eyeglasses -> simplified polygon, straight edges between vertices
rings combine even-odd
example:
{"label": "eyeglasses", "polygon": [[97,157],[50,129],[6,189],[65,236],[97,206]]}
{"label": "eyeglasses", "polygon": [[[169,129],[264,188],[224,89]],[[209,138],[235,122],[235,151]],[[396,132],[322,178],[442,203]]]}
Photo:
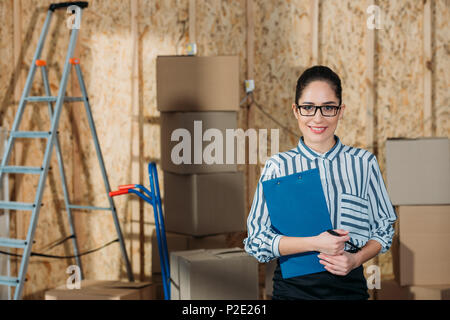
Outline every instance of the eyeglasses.
{"label": "eyeglasses", "polygon": [[322,106],[306,105],[296,105],[299,110],[301,115],[304,116],[315,116],[317,109],[320,109],[321,115],[325,117],[332,117],[336,116],[341,106],[326,105]]}

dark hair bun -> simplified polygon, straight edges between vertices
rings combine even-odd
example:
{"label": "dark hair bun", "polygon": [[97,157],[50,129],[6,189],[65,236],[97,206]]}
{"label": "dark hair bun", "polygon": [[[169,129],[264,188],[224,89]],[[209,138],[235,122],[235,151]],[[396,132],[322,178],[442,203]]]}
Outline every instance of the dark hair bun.
{"label": "dark hair bun", "polygon": [[297,104],[304,90],[311,82],[316,81],[324,81],[328,83],[335,92],[336,96],[339,100],[340,105],[342,101],[342,92],[341,81],[338,75],[332,70],[328,66],[316,65],[305,70],[299,78],[297,82],[295,98],[295,103]]}

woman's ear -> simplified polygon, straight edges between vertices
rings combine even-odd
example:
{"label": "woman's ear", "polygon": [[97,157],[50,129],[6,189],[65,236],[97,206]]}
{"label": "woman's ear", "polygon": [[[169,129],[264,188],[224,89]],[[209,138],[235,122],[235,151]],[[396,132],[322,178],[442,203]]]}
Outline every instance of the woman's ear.
{"label": "woman's ear", "polygon": [[292,110],[296,119],[298,120],[298,117],[297,108],[295,104],[292,104]]}
{"label": "woman's ear", "polygon": [[345,104],[342,104],[340,109],[339,112],[339,120],[343,119],[343,116],[345,108]]}

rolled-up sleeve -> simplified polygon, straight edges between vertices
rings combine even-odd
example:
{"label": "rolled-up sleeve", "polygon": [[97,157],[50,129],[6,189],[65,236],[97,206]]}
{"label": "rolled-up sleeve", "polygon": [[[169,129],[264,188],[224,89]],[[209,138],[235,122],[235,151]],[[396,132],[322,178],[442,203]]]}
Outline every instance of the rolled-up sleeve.
{"label": "rolled-up sleeve", "polygon": [[374,157],[371,163],[368,184],[368,190],[369,210],[368,210],[371,232],[369,240],[377,240],[382,246],[381,253],[388,251],[392,243],[392,239],[394,235],[394,230],[393,225],[396,220],[396,216],[394,208],[389,198],[385,185],[376,157]]}
{"label": "rolled-up sleeve", "polygon": [[250,212],[247,221],[247,225],[248,237],[243,241],[245,250],[259,261],[264,263],[280,256],[278,246],[280,239],[283,236],[273,231],[263,191],[262,182],[276,177],[278,166],[276,162],[270,157],[266,162],[257,186],[254,196]]}

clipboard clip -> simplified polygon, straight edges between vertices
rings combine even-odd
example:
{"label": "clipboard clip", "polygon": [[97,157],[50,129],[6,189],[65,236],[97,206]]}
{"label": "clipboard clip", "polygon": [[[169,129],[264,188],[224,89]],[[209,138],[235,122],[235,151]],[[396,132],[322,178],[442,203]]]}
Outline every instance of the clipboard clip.
{"label": "clipboard clip", "polygon": [[[302,179],[302,175],[300,174],[298,174],[297,177],[297,179],[301,180]],[[280,185],[281,182],[280,181],[276,181],[276,184],[279,185]]]}

